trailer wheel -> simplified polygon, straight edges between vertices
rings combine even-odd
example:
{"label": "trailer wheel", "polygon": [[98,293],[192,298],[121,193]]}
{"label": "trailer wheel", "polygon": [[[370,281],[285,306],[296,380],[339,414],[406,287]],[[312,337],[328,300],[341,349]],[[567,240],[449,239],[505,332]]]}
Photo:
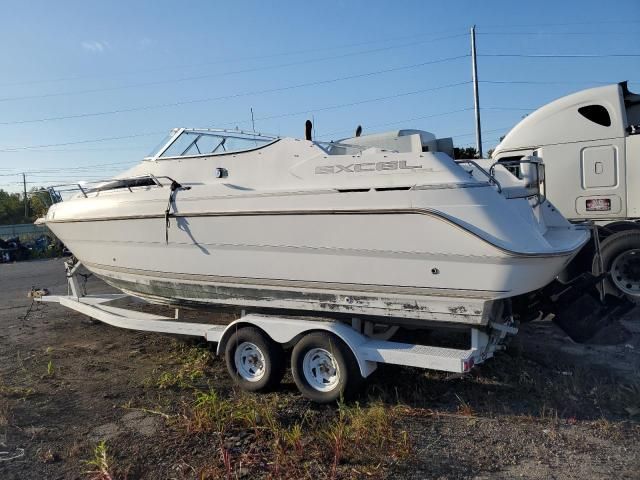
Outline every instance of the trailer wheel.
{"label": "trailer wheel", "polygon": [[[604,280],[604,293],[619,296],[625,296],[636,303],[640,303],[640,230],[632,229],[618,232],[606,238],[601,244],[602,264],[605,272],[610,272],[610,276]],[[595,275],[600,273],[599,259],[595,255],[592,265],[592,270]]]}
{"label": "trailer wheel", "polygon": [[356,360],[353,353],[347,345],[335,335],[328,332],[315,332],[307,335],[300,340],[293,349],[291,362],[293,378],[302,395],[311,400],[318,403],[331,403],[341,398],[349,398],[358,390],[363,380]]}
{"label": "trailer wheel", "polygon": [[280,383],[284,375],[285,369],[285,361],[282,347],[271,339],[259,329],[251,327],[244,327],[233,333],[229,338],[225,347],[225,360],[227,368],[234,382],[244,390],[253,392],[258,391],[270,390]]}

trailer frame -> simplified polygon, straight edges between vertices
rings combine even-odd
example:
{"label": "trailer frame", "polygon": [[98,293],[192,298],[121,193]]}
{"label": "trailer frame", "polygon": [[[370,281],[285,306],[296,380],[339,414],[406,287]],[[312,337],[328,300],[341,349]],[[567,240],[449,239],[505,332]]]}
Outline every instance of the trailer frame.
{"label": "trailer frame", "polygon": [[88,295],[78,279],[81,262],[66,261],[68,295],[34,295],[34,300],[39,302],[56,303],[112,326],[133,330],[200,337],[217,344],[216,355],[224,355],[227,342],[232,334],[245,327],[257,328],[285,350],[291,348],[305,336],[315,332],[327,332],[343,341],[355,358],[361,377],[366,378],[374,372],[380,363],[391,364],[458,373],[468,372],[474,365],[482,363],[493,356],[496,351],[504,348],[503,342],[507,336],[516,334],[518,330],[510,316],[505,323],[492,323],[483,329],[470,327],[470,346],[466,349],[458,349],[390,341],[387,337],[398,328],[392,326],[387,334],[375,334],[373,322],[355,317],[350,324],[330,318],[313,318],[297,316],[244,313],[239,318],[226,325],[219,325],[180,321],[178,308],[173,318],[108,304],[131,296],[125,293]]}

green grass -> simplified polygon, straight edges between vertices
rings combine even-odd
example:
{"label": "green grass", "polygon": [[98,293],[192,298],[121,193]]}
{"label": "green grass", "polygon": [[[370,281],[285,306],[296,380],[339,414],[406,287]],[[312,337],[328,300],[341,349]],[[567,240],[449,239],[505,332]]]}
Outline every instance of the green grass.
{"label": "green grass", "polygon": [[205,382],[207,370],[213,359],[211,351],[207,347],[192,346],[190,347],[183,344],[176,344],[176,349],[167,360],[174,364],[162,371],[155,370],[150,378],[145,380],[145,386],[153,386],[162,389],[187,389],[194,388],[195,385]]}
{"label": "green grass", "polygon": [[377,402],[367,405],[339,403],[338,407],[306,408],[295,418],[280,413],[289,410],[287,402],[275,396],[256,396],[240,393],[226,399],[214,390],[196,393],[194,400],[182,417],[182,426],[186,434],[212,434],[219,444],[219,457],[204,469],[201,478],[235,478],[240,468],[253,474],[263,474],[263,466],[268,464],[271,477],[279,478],[357,478],[364,475],[370,477],[381,476],[387,463],[406,458],[412,453],[408,433],[398,429],[396,425],[401,407],[390,407]]}
{"label": "green grass", "polygon": [[9,397],[18,398],[23,400],[32,395],[35,394],[35,389],[30,387],[8,386],[0,384],[0,397]]}

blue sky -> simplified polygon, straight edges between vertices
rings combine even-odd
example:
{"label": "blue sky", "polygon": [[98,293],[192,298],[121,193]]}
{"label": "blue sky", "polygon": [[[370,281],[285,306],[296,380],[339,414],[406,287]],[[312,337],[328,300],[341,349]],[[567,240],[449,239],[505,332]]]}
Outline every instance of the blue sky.
{"label": "blue sky", "polygon": [[484,147],[488,150],[529,110],[565,94],[603,82],[630,80],[631,89],[640,90],[640,57],[547,58],[483,56],[497,54],[636,54],[640,31],[640,1],[603,2],[594,0],[517,2],[507,1],[341,1],[307,2],[121,1],[99,2],[63,1],[12,2],[3,12],[0,33],[0,189],[19,190],[17,172],[27,171],[29,186],[109,177],[141,159],[173,126],[251,128],[250,109],[254,109],[257,131],[302,137],[306,118],[314,117],[316,136],[324,141],[347,136],[361,123],[366,132],[418,127],[442,136],[453,136],[457,146],[474,144],[473,104],[468,30],[475,23],[478,31],[479,77],[482,82],[544,82],[540,83],[480,83]]}

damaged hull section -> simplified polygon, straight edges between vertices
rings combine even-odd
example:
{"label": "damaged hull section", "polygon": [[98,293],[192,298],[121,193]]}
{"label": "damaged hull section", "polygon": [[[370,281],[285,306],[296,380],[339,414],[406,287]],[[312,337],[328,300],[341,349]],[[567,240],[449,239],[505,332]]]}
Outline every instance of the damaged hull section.
{"label": "damaged hull section", "polygon": [[[363,291],[363,286],[348,285],[339,290],[314,287],[307,283],[301,282],[294,286],[254,284],[248,282],[236,283],[213,277],[208,280],[201,278],[165,278],[155,273],[107,268],[89,264],[87,268],[117,289],[150,302],[195,308],[221,305],[260,309],[288,310],[313,312],[333,316],[337,315],[364,316],[383,318],[390,323],[392,318],[397,318],[399,323],[444,322],[474,326],[486,325],[502,307],[502,301],[488,299],[485,292],[470,292],[464,297],[457,296],[452,292],[433,292],[417,294]],[[407,322],[402,319],[418,321]]]}

